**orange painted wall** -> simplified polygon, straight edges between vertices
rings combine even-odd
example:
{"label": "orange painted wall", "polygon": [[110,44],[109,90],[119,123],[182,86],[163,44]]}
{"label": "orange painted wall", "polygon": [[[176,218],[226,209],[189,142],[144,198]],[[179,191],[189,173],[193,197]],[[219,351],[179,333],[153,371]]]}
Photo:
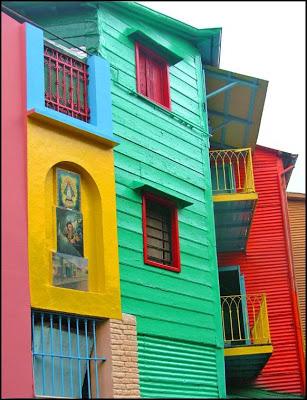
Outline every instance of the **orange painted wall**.
{"label": "orange painted wall", "polygon": [[297,193],[287,193],[289,218],[290,224],[291,240],[296,284],[297,288],[300,311],[301,322],[303,333],[305,343],[306,341],[306,283],[306,230],[306,203],[305,194]]}

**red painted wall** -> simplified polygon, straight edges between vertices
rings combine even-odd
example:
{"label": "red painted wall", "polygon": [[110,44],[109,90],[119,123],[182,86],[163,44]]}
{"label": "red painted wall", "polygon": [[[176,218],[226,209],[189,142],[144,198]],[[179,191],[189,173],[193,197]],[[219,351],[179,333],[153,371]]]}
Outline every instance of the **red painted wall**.
{"label": "red painted wall", "polygon": [[303,393],[303,378],[299,350],[300,344],[295,330],[293,296],[291,274],[289,267],[284,221],[281,204],[282,198],[278,174],[283,168],[282,161],[276,153],[257,146],[253,159],[254,173],[256,189],[259,197],[252,224],[246,253],[218,254],[219,266],[240,265],[241,271],[245,275],[246,290],[247,294],[265,293],[267,297],[269,318],[271,335],[274,351],[269,361],[258,378],[256,384],[271,390],[293,393]]}
{"label": "red painted wall", "polygon": [[2,300],[1,304],[2,314],[2,385],[1,398],[33,398],[32,374],[31,337],[31,315],[28,270],[27,235],[27,200],[26,151],[26,120],[25,77],[24,26],[20,24],[5,14],[1,13],[2,47],[2,58],[1,62],[2,70],[2,268],[1,272],[2,282]]}

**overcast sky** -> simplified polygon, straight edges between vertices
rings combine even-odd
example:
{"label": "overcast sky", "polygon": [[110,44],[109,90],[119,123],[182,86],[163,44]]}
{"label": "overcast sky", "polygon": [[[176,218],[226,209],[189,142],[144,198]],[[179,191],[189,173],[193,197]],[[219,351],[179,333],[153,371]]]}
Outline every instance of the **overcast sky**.
{"label": "overcast sky", "polygon": [[299,155],[288,186],[288,191],[305,193],[305,140],[306,136],[305,113],[305,55],[305,1],[299,1],[248,1],[244,2],[234,1],[184,1],[180,2],[172,1],[138,1],[143,5],[199,28],[222,27],[222,35],[220,68],[270,81],[269,82],[258,139],[259,144]]}

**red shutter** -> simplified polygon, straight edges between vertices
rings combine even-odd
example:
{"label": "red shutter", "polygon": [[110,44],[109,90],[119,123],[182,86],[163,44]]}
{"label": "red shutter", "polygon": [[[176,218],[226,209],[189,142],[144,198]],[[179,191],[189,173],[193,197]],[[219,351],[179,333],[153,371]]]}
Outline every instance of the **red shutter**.
{"label": "red shutter", "polygon": [[163,89],[162,70],[163,66],[159,63],[155,61],[153,63],[153,95],[154,100],[160,104],[166,105],[165,104],[165,100],[163,94]]}
{"label": "red shutter", "polygon": [[171,108],[169,88],[168,65],[164,59],[151,50],[146,48],[137,42],[136,45],[136,61],[137,83],[137,89],[139,93],[145,96],[158,104],[162,105],[169,109]]}
{"label": "red shutter", "polygon": [[154,96],[154,68],[155,68],[153,60],[148,56],[147,55],[146,66],[146,70],[147,90],[147,95],[150,99],[155,100],[156,100]]}
{"label": "red shutter", "polygon": [[139,53],[139,71],[138,78],[139,80],[138,85],[141,94],[145,96],[148,96],[147,89],[146,80],[146,60],[147,56],[141,50]]}

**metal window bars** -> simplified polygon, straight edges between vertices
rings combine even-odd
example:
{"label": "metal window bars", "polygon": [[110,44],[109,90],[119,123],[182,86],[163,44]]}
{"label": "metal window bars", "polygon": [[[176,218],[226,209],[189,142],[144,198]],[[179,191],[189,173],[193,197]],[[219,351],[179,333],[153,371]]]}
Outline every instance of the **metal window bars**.
{"label": "metal window bars", "polygon": [[251,149],[249,148],[243,149],[212,150],[209,151],[213,195],[217,194],[232,193],[254,193],[255,191],[253,172]]}
{"label": "metal window bars", "polygon": [[172,254],[171,231],[171,210],[153,202],[147,200],[146,215],[147,242],[148,258],[151,260],[161,263],[165,265],[170,265],[172,262]]}
{"label": "metal window bars", "polygon": [[221,301],[222,325],[225,345],[228,346],[247,344],[267,344],[271,343],[269,324],[267,305],[265,294],[260,294],[258,295],[243,295],[221,296]]}
{"label": "metal window bars", "polygon": [[45,106],[83,121],[89,122],[90,111],[88,105],[88,98],[87,93],[88,81],[87,64],[71,56],[65,54],[50,46],[45,44],[44,49],[45,88]]}
{"label": "metal window bars", "polygon": [[41,398],[52,396],[59,398],[100,398],[101,375],[101,367],[106,358],[99,356],[97,350],[96,335],[97,321],[93,319],[54,313],[32,310],[32,343],[33,369],[35,392],[35,396]]}

